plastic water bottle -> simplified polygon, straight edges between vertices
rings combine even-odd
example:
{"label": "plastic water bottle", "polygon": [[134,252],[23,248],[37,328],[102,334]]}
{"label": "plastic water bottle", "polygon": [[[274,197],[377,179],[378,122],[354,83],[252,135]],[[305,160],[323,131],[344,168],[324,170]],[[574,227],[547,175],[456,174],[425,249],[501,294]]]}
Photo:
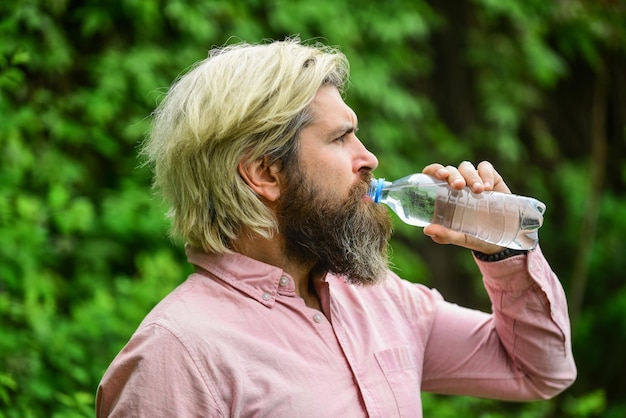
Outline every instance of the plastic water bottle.
{"label": "plastic water bottle", "polygon": [[467,187],[461,190],[456,190],[449,187],[447,183],[424,174],[413,174],[390,183],[384,179],[373,179],[368,194],[374,202],[386,204],[407,224],[423,227],[432,223],[479,238],[484,241],[513,249],[528,250],[534,249],[538,242],[538,229],[542,226],[546,205],[533,198],[491,191],[475,194]]}

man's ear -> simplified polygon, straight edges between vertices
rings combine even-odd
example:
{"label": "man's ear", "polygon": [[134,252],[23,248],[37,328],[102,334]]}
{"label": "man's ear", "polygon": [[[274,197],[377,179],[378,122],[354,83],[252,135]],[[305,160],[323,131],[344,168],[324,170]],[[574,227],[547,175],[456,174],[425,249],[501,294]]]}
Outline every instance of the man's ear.
{"label": "man's ear", "polygon": [[280,162],[272,160],[271,156],[264,156],[252,161],[244,159],[239,162],[238,167],[239,174],[255,193],[271,202],[275,202],[280,196],[280,178],[279,174],[280,168]]}

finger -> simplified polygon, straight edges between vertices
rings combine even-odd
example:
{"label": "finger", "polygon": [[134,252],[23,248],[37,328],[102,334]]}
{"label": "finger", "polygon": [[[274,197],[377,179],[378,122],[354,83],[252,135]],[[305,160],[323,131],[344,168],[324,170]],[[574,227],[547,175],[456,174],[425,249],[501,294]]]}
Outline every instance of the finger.
{"label": "finger", "polygon": [[459,190],[466,186],[466,182],[464,177],[457,167],[451,166],[453,165],[449,165],[444,168],[447,172],[447,176],[444,178],[452,188]]}
{"label": "finger", "polygon": [[481,193],[484,189],[483,180],[479,174],[479,173],[472,163],[468,161],[464,161],[460,164],[458,169],[460,173],[464,178],[466,183],[474,193]]}
{"label": "finger", "polygon": [[440,175],[439,171],[442,170],[446,172],[447,174],[447,172],[442,164],[437,163],[434,163],[427,165],[422,171],[423,174],[426,174],[437,178],[441,178]]}
{"label": "finger", "polygon": [[463,176],[461,175],[456,167],[449,165],[444,167],[443,165],[438,163],[434,163],[427,166],[423,169],[422,173],[430,175],[440,180],[444,180],[448,182],[453,188],[457,189],[461,189],[465,186],[465,182]]}
{"label": "finger", "polygon": [[495,182],[495,170],[493,166],[489,161],[483,161],[478,164],[477,170],[481,178],[482,178],[485,190],[491,190]]}
{"label": "finger", "polygon": [[466,235],[460,232],[453,231],[444,227],[440,225],[434,224],[430,224],[423,228],[424,234],[428,236],[436,243],[446,245],[448,244],[464,246],[467,240]]}
{"label": "finger", "polygon": [[487,161],[482,161],[478,166],[477,170],[479,174],[483,181],[485,190],[493,190],[506,193],[510,193],[509,189],[502,177],[495,169],[491,163]]}
{"label": "finger", "polygon": [[453,243],[449,235],[453,232],[439,225],[435,224],[429,224],[423,228],[423,233],[431,238],[435,242],[439,244],[448,244]]}

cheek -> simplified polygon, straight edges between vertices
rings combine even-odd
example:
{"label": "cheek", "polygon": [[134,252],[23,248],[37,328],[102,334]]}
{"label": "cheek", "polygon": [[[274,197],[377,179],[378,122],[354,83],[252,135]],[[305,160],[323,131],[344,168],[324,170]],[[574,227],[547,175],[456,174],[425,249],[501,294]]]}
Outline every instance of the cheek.
{"label": "cheek", "polygon": [[335,173],[335,175],[339,175],[347,177],[352,173],[353,161],[351,157],[342,149],[338,149],[331,152],[326,153],[325,158],[321,159],[316,168],[318,171]]}
{"label": "cheek", "polygon": [[303,177],[312,183],[323,189],[330,190],[334,190],[335,195],[345,197],[354,185],[356,181],[353,170],[353,161],[351,155],[347,151],[346,147],[342,147],[335,144],[329,144],[328,146],[324,146],[313,149],[307,149],[301,148],[299,158],[298,169]]}
{"label": "cheek", "polygon": [[315,160],[311,159],[303,161],[300,166],[301,168],[301,172],[308,178],[314,181],[331,178],[335,178],[341,174],[341,164],[338,163],[336,156],[330,155],[325,155]]}

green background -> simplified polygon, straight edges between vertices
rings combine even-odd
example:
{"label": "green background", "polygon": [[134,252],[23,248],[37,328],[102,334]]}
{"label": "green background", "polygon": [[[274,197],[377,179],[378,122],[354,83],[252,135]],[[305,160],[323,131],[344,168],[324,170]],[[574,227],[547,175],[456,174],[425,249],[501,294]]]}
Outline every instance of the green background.
{"label": "green background", "polygon": [[[150,114],[172,81],[215,46],[246,40],[252,42],[294,35],[339,46],[352,63],[352,77],[346,100],[360,116],[360,138],[380,159],[377,175],[393,179],[418,171],[431,161],[457,165],[463,160],[491,160],[515,193],[534,196],[548,205],[546,220],[540,232],[542,248],[568,293],[579,376],[575,384],[554,400],[521,404],[423,394],[426,417],[626,417],[626,302],[624,238],[626,234],[626,7],[623,0],[477,0],[471,1],[375,0],[275,0],[271,1],[11,0],[0,2],[0,417],[92,417],[96,387],[102,373],[150,308],[188,274],[181,243],[169,240],[163,206],[151,194],[149,173],[137,159],[138,145],[148,131]],[[418,229],[394,220],[393,259],[400,276],[438,288],[449,300],[488,311],[489,304],[469,251],[434,244]]]}

